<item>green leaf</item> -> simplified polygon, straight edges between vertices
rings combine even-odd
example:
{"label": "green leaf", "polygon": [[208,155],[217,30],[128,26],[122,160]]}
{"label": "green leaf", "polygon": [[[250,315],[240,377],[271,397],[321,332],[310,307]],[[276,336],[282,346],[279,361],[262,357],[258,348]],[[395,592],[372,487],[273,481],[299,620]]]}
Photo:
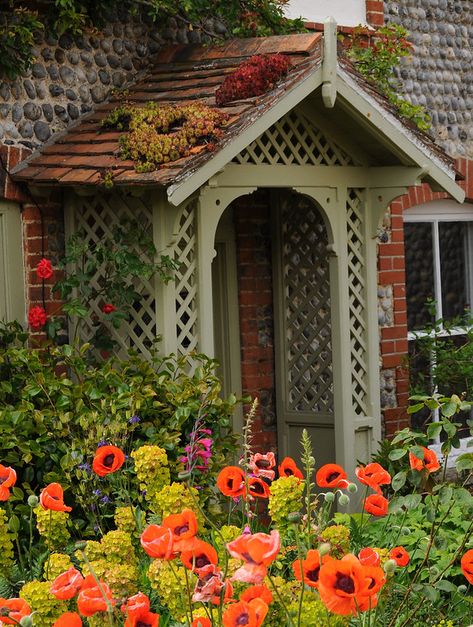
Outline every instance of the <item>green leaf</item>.
{"label": "green leaf", "polygon": [[425,401],[425,405],[432,411],[438,409],[440,405],[438,401],[435,399],[429,399]]}
{"label": "green leaf", "polygon": [[427,435],[429,439],[435,439],[439,436],[443,426],[442,423],[438,422],[433,422],[435,423],[430,423],[427,427]]}
{"label": "green leaf", "polygon": [[400,459],[406,455],[407,451],[408,450],[402,449],[395,449],[390,452],[388,456],[391,461],[395,461]]}
{"label": "green leaf", "polygon": [[405,484],[407,476],[407,471],[400,471],[393,477],[391,483],[392,489],[396,492],[400,490]]}
{"label": "green leaf", "polygon": [[429,585],[423,585],[421,590],[420,591],[428,600],[432,602],[436,602],[438,599],[440,595],[439,596],[439,591],[434,588],[433,586]]}
{"label": "green leaf", "polygon": [[473,453],[466,453],[459,456],[456,460],[456,468],[457,472],[460,472],[473,469]]}
{"label": "green leaf", "polygon": [[458,407],[457,403],[451,401],[441,405],[441,411],[442,415],[446,417],[450,417],[454,415],[457,411]]}
{"label": "green leaf", "polygon": [[10,517],[8,524],[8,528],[13,532],[16,533],[19,531],[20,527],[20,521],[18,517],[14,514],[13,513]]}
{"label": "green leaf", "polygon": [[434,584],[435,588],[442,591],[452,593],[457,591],[457,586],[455,585],[451,582],[445,579],[442,579]]}
{"label": "green leaf", "polygon": [[424,458],[424,451],[423,447],[417,445],[410,447],[409,452],[411,453],[416,457],[421,460],[425,459]]}
{"label": "green leaf", "polygon": [[409,494],[404,497],[404,507],[409,510],[414,510],[418,508],[422,501],[422,496],[418,494]]}
{"label": "green leaf", "polygon": [[425,405],[424,404],[423,402],[409,406],[407,410],[408,415],[409,414],[412,414],[417,412],[423,409]]}

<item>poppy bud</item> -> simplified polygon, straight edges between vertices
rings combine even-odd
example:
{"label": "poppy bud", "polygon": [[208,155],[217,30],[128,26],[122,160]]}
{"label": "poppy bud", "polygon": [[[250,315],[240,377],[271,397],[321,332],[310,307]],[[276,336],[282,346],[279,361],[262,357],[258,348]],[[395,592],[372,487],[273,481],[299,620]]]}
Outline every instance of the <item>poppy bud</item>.
{"label": "poppy bud", "polygon": [[178,478],[181,480],[186,480],[190,478],[191,477],[191,473],[187,471],[183,471],[178,473]]}
{"label": "poppy bud", "polygon": [[318,549],[320,557],[322,557],[327,554],[330,553],[331,549],[331,544],[326,542],[319,545]]}
{"label": "poppy bud", "polygon": [[21,618],[20,623],[21,627],[32,627],[33,625],[33,620],[31,616],[29,615]]}
{"label": "poppy bud", "polygon": [[395,572],[397,565],[395,561],[396,560],[390,559],[385,562],[384,566],[384,570],[386,574],[391,575]]}
{"label": "poppy bud", "polygon": [[402,527],[401,532],[402,535],[409,535],[411,532],[410,528],[406,527]]}
{"label": "poppy bud", "polygon": [[33,494],[29,496],[27,500],[28,505],[32,508],[34,508],[38,505],[39,501],[38,497],[35,495]]}
{"label": "poppy bud", "polygon": [[350,500],[349,496],[345,494],[341,494],[339,497],[338,501],[340,505],[345,506],[349,504]]}
{"label": "poppy bud", "polygon": [[457,592],[460,594],[465,594],[467,591],[467,586],[462,584],[457,587]]}
{"label": "poppy bud", "polygon": [[324,497],[325,502],[331,503],[334,501],[335,497],[335,495],[331,492],[327,492]]}
{"label": "poppy bud", "polygon": [[298,512],[292,512],[288,514],[288,521],[292,523],[296,523],[300,522],[301,518],[301,514]]}
{"label": "poppy bud", "polygon": [[358,490],[358,488],[356,484],[354,483],[349,483],[347,486],[347,491],[351,493],[356,493]]}
{"label": "poppy bud", "polygon": [[87,545],[87,542],[85,541],[77,541],[75,545],[76,550],[84,551]]}

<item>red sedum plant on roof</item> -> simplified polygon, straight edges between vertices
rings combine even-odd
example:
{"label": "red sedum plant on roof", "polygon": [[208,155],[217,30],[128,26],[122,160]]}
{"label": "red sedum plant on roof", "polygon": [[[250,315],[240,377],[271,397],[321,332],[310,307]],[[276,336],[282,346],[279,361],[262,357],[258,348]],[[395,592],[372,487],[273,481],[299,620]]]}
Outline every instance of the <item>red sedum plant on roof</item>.
{"label": "red sedum plant on roof", "polygon": [[257,55],[253,56],[243,63],[232,73],[227,76],[222,84],[215,93],[216,104],[220,106],[230,102],[264,94],[275,86],[276,83],[290,71],[291,64],[288,58],[280,54],[273,54],[269,55]]}

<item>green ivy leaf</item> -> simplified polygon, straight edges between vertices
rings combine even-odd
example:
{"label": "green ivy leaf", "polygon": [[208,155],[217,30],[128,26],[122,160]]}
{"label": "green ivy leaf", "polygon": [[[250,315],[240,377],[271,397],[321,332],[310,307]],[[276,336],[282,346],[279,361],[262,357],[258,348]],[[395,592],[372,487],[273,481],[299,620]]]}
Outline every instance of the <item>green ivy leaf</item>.
{"label": "green ivy leaf", "polygon": [[407,471],[400,471],[393,477],[391,483],[392,489],[396,492],[400,490],[405,484],[407,477]]}

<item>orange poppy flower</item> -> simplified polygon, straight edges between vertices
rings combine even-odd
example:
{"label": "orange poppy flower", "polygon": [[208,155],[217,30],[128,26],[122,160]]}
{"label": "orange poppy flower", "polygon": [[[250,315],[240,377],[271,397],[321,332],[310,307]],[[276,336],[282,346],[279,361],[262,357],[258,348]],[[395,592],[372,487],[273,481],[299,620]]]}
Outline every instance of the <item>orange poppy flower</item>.
{"label": "orange poppy flower", "polygon": [[58,576],[53,582],[50,588],[50,592],[58,599],[65,600],[73,598],[80,590],[84,579],[79,571],[73,567],[72,567]]}
{"label": "orange poppy flower", "polygon": [[150,557],[155,558],[168,560],[171,559],[173,550],[173,535],[171,530],[166,527],[155,525],[149,525],[143,532],[140,538],[140,542],[144,550]]}
{"label": "orange poppy flower", "polygon": [[150,610],[140,610],[142,611],[134,614],[128,615],[124,625],[124,627],[159,627],[160,615],[149,611]]}
{"label": "orange poppy flower", "polygon": [[217,486],[223,495],[235,498],[243,495],[245,491],[245,476],[243,470],[237,466],[226,466],[219,474],[217,478]]}
{"label": "orange poppy flower", "polygon": [[424,452],[424,459],[422,460],[418,458],[410,452],[409,455],[409,460],[411,469],[419,471],[427,470],[430,473],[434,472],[440,469],[440,464],[437,457],[436,453],[432,450],[426,447],[422,447]]}
{"label": "orange poppy flower", "polygon": [[51,483],[40,492],[40,503],[43,509],[49,509],[55,511],[69,512],[73,509],[64,504],[63,495],[64,494],[62,486],[58,483]]}
{"label": "orange poppy flower", "polygon": [[53,627],[82,627],[82,620],[77,612],[66,612],[57,619],[53,625]]}
{"label": "orange poppy flower", "polygon": [[366,566],[362,565],[362,573],[368,583],[367,588],[368,593],[370,596],[376,594],[382,587],[386,581],[386,577],[384,571],[381,567],[377,566]]}
{"label": "orange poppy flower", "polygon": [[464,575],[469,583],[473,585],[473,549],[470,549],[462,556],[461,561],[461,568]]}
{"label": "orange poppy flower", "polygon": [[125,460],[125,455],[121,449],[112,445],[106,445],[98,448],[95,454],[92,465],[93,470],[98,476],[103,477],[118,470],[123,464]]}
{"label": "orange poppy flower", "polygon": [[173,536],[173,551],[181,551],[192,550],[193,546],[195,543],[194,539],[198,529],[198,523],[195,513],[191,510],[186,508],[179,514],[172,514],[168,516],[162,521],[162,525],[170,530]]}
{"label": "orange poppy flower", "polygon": [[324,466],[320,467],[316,474],[316,482],[319,487],[326,488],[335,488],[344,484],[347,478],[347,475],[343,468],[337,464],[325,464]]}
{"label": "orange poppy flower", "polygon": [[214,547],[208,543],[200,539],[196,539],[193,548],[187,551],[182,551],[181,556],[181,560],[184,566],[193,571],[197,572],[204,567],[210,564],[216,565],[218,561],[217,553]]}
{"label": "orange poppy flower", "polygon": [[138,593],[128,598],[127,602],[121,606],[121,611],[130,615],[150,610],[150,601],[148,597],[143,592],[138,592]]}
{"label": "orange poppy flower", "polygon": [[0,486],[0,501],[5,502],[3,501],[7,501],[10,497],[10,492],[9,488],[6,488],[2,486]]}
{"label": "orange poppy flower", "polygon": [[388,510],[388,500],[380,494],[372,494],[366,498],[364,505],[364,510],[374,516],[383,516],[387,514]]}
{"label": "orange poppy flower", "polygon": [[389,554],[390,559],[394,559],[399,567],[406,567],[410,560],[410,557],[407,551],[401,546],[392,548]]}
{"label": "orange poppy flower", "polygon": [[31,611],[30,607],[24,599],[20,598],[14,598],[8,599],[0,598],[0,612],[1,622],[4,624],[18,624],[24,616],[30,615]]}
{"label": "orange poppy flower", "polygon": [[212,604],[219,606],[223,600],[223,604],[225,604],[232,600],[233,594],[233,586],[230,580],[228,579],[223,582],[222,590],[223,588],[223,599],[222,598],[222,591],[213,595],[211,599]]}
{"label": "orange poppy flower", "polygon": [[370,487],[375,490],[379,494],[383,494],[380,485],[389,485],[391,482],[391,475],[378,463],[374,462],[364,466],[359,466],[354,470],[359,482]]}
{"label": "orange poppy flower", "polygon": [[267,566],[269,566],[278,554],[280,547],[280,536],[278,530],[272,530],[270,534],[261,533],[251,534],[244,534],[227,544],[227,549],[232,556],[245,561],[245,565],[235,572],[233,579],[249,583],[261,583],[265,576],[267,571]]}
{"label": "orange poppy flower", "polygon": [[360,550],[358,554],[358,558],[361,564],[365,566],[378,566],[380,563],[380,556],[378,552],[374,549],[370,547],[367,547]]}
{"label": "orange poppy flower", "polygon": [[17,477],[16,472],[13,468],[4,466],[0,464],[0,487],[5,488],[10,488],[14,486],[16,482]]}
{"label": "orange poppy flower", "polygon": [[249,603],[244,601],[240,601],[228,607],[223,614],[223,627],[259,627],[259,625],[256,608]]}
{"label": "orange poppy flower", "polygon": [[370,596],[368,588],[371,581],[364,573],[364,568],[353,554],[347,554],[340,560],[330,559],[320,567],[318,592],[322,601],[329,611],[342,615],[357,614],[357,608],[366,609],[373,607],[376,602],[375,595]]}
{"label": "orange poppy flower", "polygon": [[212,627],[210,620],[208,617],[198,617],[193,620],[191,627]]}
{"label": "orange poppy flower", "polygon": [[248,492],[251,496],[259,498],[269,498],[270,494],[269,487],[263,480],[258,477],[248,477]]}
{"label": "orange poppy flower", "polygon": [[[108,585],[102,581],[100,581],[102,591],[95,581],[95,585],[91,585],[91,581],[86,577],[77,599],[77,607],[81,615],[88,617],[92,616],[98,612],[105,612],[109,608],[106,600],[113,606],[116,602],[113,600],[111,591]],[[103,594],[105,595],[106,599],[104,598]]]}
{"label": "orange poppy flower", "polygon": [[274,453],[271,452],[266,454],[257,453],[250,456],[249,466],[253,474],[257,477],[263,477],[269,479],[271,482],[275,476],[275,472],[273,469],[276,463]]}
{"label": "orange poppy flower", "polygon": [[244,591],[240,596],[240,600],[244,601],[249,602],[253,599],[258,598],[262,599],[267,605],[270,605],[273,599],[272,593],[269,589],[264,583],[260,585],[255,585],[251,586]]}
{"label": "orange poppy flower", "polygon": [[208,564],[200,569],[198,573],[198,579],[194,591],[192,599],[195,602],[210,602],[214,596],[220,596],[222,590],[225,584],[222,579],[222,571],[214,564]]}
{"label": "orange poppy flower", "polygon": [[279,476],[294,476],[300,479],[303,479],[303,475],[297,466],[294,460],[290,457],[285,457],[281,463],[278,468]]}
{"label": "orange poppy flower", "polygon": [[263,622],[267,614],[269,609],[267,604],[260,598],[255,598],[248,603],[251,608],[255,610],[256,614],[257,626],[259,627]]}
{"label": "orange poppy flower", "polygon": [[306,557],[302,562],[302,575],[301,572],[301,560],[299,559],[295,560],[292,566],[294,574],[297,580],[302,581],[302,577],[305,584],[311,587],[318,588],[319,572],[322,564],[326,562],[328,558],[331,559],[328,555],[321,558],[318,550],[312,550],[314,549],[308,551]]}

